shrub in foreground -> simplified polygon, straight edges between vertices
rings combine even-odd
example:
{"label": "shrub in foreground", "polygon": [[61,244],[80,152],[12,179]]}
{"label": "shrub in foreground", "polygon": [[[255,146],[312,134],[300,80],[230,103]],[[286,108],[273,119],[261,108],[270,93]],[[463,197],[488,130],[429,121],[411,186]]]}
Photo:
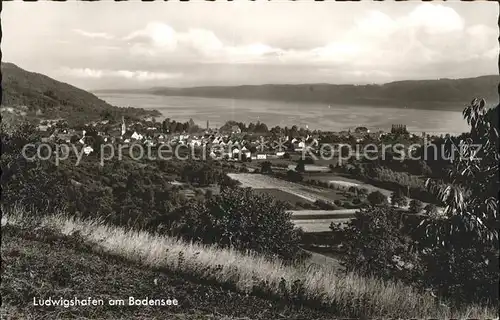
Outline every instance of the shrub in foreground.
{"label": "shrub in foreground", "polygon": [[166,222],[170,225],[166,228],[173,234],[183,237],[184,239],[198,241],[208,244],[216,244],[222,247],[232,247],[241,250],[251,250],[266,255],[276,255],[285,260],[291,260],[300,258],[304,255],[299,247],[301,233],[291,221],[291,213],[287,212],[286,205],[264,194],[257,194],[248,189],[237,188],[233,189],[227,188],[219,195],[211,198],[206,201],[192,202],[179,208],[168,216],[169,221],[161,221],[162,217],[154,223]]}

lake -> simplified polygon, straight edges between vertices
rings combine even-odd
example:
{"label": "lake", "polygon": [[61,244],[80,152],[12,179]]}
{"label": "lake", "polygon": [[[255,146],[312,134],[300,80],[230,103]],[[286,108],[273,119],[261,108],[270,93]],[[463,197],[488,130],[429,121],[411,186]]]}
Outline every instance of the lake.
{"label": "lake", "polygon": [[363,125],[371,130],[380,130],[389,131],[392,124],[405,124],[410,132],[419,133],[423,131],[430,134],[460,133],[470,130],[460,111],[444,111],[401,108],[391,108],[357,105],[349,105],[333,104],[329,106],[316,103],[294,103],[275,101],[188,97],[166,96],[147,94],[115,93],[98,93],[98,97],[115,106],[124,107],[128,106],[149,109],[155,109],[161,112],[164,118],[185,122],[192,118],[200,127],[205,127],[207,119],[211,127],[221,127],[228,119],[247,123],[260,121],[266,123],[269,128],[278,125],[282,127],[295,125],[312,129],[339,131],[351,129]]}

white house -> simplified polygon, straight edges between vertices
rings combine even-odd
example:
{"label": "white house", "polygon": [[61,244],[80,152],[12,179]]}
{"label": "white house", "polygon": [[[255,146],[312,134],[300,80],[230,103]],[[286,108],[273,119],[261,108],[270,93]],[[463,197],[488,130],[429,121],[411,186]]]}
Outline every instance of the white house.
{"label": "white house", "polygon": [[305,147],[305,142],[301,141],[299,141],[294,144],[294,150],[297,151],[302,151]]}
{"label": "white house", "polygon": [[134,131],[134,132],[131,136],[132,139],[138,140],[142,140],[143,136]]}
{"label": "white house", "polygon": [[197,147],[201,145],[201,141],[196,139],[194,139],[190,141],[190,145],[193,147],[197,146],[195,147]]}
{"label": "white house", "polygon": [[83,148],[83,152],[87,155],[88,155],[92,152],[94,151],[92,147],[91,146],[87,146]]}

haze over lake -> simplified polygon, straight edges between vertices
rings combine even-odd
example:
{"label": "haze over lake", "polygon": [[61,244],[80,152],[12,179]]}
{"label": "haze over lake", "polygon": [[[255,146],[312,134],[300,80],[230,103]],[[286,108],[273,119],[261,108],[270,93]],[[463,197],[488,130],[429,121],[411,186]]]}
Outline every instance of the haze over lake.
{"label": "haze over lake", "polygon": [[359,126],[365,126],[372,130],[390,130],[392,124],[406,124],[409,131],[416,133],[426,132],[439,134],[464,132],[469,130],[467,123],[463,119],[460,111],[443,111],[402,108],[387,108],[383,107],[331,104],[330,106],[316,103],[292,103],[275,101],[212,98],[165,96],[146,94],[118,93],[96,93],[98,97],[113,105],[121,107],[138,107],[146,109],[155,109],[161,112],[164,118],[170,118],[177,121],[188,121],[191,117],[200,127],[205,127],[207,119],[212,127],[221,127],[228,119],[247,123],[260,121],[266,123],[269,128],[278,125],[282,127],[296,125],[304,128],[307,124],[310,129],[315,129],[337,131],[352,129]]}

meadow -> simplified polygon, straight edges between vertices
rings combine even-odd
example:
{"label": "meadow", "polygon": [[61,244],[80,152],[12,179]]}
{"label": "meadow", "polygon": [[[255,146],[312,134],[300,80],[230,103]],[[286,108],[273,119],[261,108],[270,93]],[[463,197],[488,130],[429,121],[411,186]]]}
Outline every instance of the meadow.
{"label": "meadow", "polygon": [[331,202],[337,199],[342,199],[340,193],[335,190],[327,190],[310,186],[307,186],[266,175],[260,174],[236,173],[228,173],[228,176],[233,179],[237,180],[241,183],[241,187],[249,187],[255,189],[277,189],[291,194],[301,198],[310,202],[314,202],[318,200]]}

